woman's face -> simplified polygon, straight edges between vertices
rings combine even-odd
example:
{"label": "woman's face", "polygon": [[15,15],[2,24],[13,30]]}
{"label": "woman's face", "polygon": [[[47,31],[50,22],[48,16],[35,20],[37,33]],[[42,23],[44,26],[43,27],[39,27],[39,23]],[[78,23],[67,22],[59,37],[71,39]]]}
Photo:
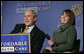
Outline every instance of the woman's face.
{"label": "woman's face", "polygon": [[64,12],[61,17],[61,23],[64,24],[68,22],[69,22],[70,18],[69,17],[66,13],[67,12]]}

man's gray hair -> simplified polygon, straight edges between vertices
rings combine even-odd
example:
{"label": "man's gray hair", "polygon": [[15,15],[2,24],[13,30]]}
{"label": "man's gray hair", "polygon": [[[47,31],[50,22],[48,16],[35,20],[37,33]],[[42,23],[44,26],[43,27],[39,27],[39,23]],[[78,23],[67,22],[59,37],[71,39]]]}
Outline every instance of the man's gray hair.
{"label": "man's gray hair", "polygon": [[28,11],[32,11],[33,15],[33,17],[37,17],[37,12],[33,9],[28,9],[24,12]]}

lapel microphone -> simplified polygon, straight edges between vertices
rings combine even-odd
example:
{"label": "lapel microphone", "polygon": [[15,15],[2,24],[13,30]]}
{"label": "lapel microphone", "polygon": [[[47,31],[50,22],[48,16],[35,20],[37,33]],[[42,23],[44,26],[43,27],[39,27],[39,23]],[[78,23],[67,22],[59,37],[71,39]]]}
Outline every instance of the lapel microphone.
{"label": "lapel microphone", "polygon": [[22,27],[20,32],[21,34],[22,32]]}

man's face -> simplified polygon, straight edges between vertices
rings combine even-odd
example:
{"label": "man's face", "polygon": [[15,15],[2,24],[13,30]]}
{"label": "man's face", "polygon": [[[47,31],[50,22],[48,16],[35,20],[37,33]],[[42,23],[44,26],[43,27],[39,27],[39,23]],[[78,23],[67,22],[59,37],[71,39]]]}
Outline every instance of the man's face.
{"label": "man's face", "polygon": [[34,17],[32,13],[32,11],[26,11],[24,15],[24,21],[25,25],[29,27],[30,26],[34,25],[34,24],[37,19],[37,17]]}

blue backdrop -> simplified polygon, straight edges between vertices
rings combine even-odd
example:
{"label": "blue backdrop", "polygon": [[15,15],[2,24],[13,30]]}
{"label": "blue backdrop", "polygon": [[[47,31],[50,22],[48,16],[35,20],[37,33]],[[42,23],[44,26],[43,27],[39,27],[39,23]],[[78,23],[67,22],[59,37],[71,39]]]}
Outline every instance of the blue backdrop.
{"label": "blue backdrop", "polygon": [[[47,34],[51,35],[49,36],[52,37],[53,32],[57,29],[60,24],[60,18],[61,14],[64,9],[72,9],[73,6],[77,4],[81,5],[81,8],[83,8],[83,1],[2,1],[1,5],[2,4],[1,8],[2,6],[1,12],[2,10],[1,15],[2,13],[1,17],[1,21],[2,19],[1,24],[2,22],[1,27],[1,34],[7,34],[11,32],[14,28],[17,23],[20,24],[20,23],[24,23],[24,10],[27,8],[32,8],[36,10],[38,14],[38,19],[36,23],[37,26]],[[77,30],[77,39],[80,39],[80,51],[83,50],[83,10],[80,15],[79,13],[78,17],[77,15],[76,18],[76,26],[75,26]],[[45,39],[45,41],[43,45],[43,49],[42,47],[43,50],[46,46],[49,46],[47,42],[47,39]],[[75,10],[77,13],[78,9],[78,8],[76,8]]]}

